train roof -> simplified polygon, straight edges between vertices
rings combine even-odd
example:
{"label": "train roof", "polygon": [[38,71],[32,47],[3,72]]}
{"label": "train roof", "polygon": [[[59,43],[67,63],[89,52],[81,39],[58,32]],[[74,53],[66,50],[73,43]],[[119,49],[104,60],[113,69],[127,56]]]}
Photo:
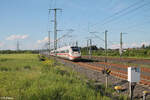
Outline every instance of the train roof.
{"label": "train roof", "polygon": [[64,47],[59,48],[56,50],[68,49],[74,47],[78,47],[76,46],[66,46]]}
{"label": "train roof", "polygon": [[60,48],[59,48],[56,50],[51,50],[54,51],[67,49],[74,47],[76,47],[79,48],[76,46],[65,46]]}
{"label": "train roof", "polygon": [[60,48],[59,48],[56,50],[52,50],[51,52],[55,51],[64,50],[74,47],[80,48],[76,46],[65,46]]}

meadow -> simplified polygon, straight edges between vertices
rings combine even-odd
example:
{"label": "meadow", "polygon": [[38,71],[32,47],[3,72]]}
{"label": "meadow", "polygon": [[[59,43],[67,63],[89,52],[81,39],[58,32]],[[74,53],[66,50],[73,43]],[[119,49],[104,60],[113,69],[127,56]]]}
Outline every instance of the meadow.
{"label": "meadow", "polygon": [[[3,54],[1,55],[0,56],[0,99],[6,99],[6,97],[16,100],[112,100],[111,98],[105,95],[105,93],[110,92],[112,93],[112,91],[105,90],[103,86],[101,86],[103,92],[101,92],[95,88],[92,81],[87,84],[86,80],[88,80],[86,78],[78,73],[73,71],[73,70],[63,66],[64,65],[60,64],[53,59],[42,61],[39,60],[39,56],[35,54]],[[125,100],[124,97],[118,97],[122,99],[119,100]]]}

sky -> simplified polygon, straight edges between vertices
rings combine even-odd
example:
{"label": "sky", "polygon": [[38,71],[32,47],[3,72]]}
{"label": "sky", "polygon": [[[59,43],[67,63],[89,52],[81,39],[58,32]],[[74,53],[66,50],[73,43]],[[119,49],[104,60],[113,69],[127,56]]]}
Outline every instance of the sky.
{"label": "sky", "polygon": [[[149,30],[150,22],[150,0],[0,0],[0,50],[9,49],[14,50],[18,47],[16,45],[18,40],[20,45],[20,49],[24,50],[27,49],[39,49],[46,48],[46,44],[48,40],[48,31],[51,30],[51,42],[53,42],[54,38],[53,32],[54,28],[54,13],[52,10],[49,15],[49,9],[56,8],[60,8],[63,10],[57,12],[57,22],[58,38],[62,37],[63,35],[68,34],[64,37],[58,41],[58,48],[67,45],[74,45],[77,40],[80,47],[86,46],[87,40],[92,38],[92,44],[100,47],[104,47],[104,34],[105,30],[108,30],[108,48],[119,48],[120,38],[120,33],[123,33],[123,48],[139,47],[143,44],[150,45],[150,28]],[[51,43],[51,48],[53,48],[53,43]]]}

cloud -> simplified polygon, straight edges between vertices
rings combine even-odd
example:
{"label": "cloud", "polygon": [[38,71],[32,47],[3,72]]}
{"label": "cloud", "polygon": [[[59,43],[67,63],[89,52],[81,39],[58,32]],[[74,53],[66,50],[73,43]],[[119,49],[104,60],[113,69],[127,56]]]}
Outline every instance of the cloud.
{"label": "cloud", "polygon": [[[48,41],[48,37],[46,37],[42,40],[38,40],[37,42],[38,44],[47,43]],[[50,42],[53,42],[55,40],[51,39],[50,38]]]}
{"label": "cloud", "polygon": [[130,47],[133,48],[141,47],[144,43],[145,46],[149,46],[150,44],[149,42],[143,42],[139,43],[132,43]]}
{"label": "cloud", "polygon": [[116,49],[120,48],[120,44],[114,44],[109,47],[112,49]]}
{"label": "cloud", "polygon": [[28,38],[28,35],[24,34],[26,35],[10,35],[10,36],[5,39],[7,40],[12,40],[21,39],[22,40]]}
{"label": "cloud", "polygon": [[139,47],[139,44],[135,43],[132,43],[131,46],[132,47],[134,48]]}
{"label": "cloud", "polygon": [[[145,46],[149,46],[150,44],[150,42],[143,42],[139,43],[133,42],[135,43],[128,44],[124,43],[123,46],[123,48],[134,48],[141,47],[144,43]],[[120,48],[120,44],[114,44],[109,47],[112,49],[119,49]]]}
{"label": "cloud", "polygon": [[[114,44],[109,47],[112,49],[120,49],[120,44],[118,43],[119,44]],[[129,45],[125,43],[121,46],[124,48],[129,48]]]}
{"label": "cloud", "polygon": [[48,42],[48,37],[46,37],[42,40],[38,40],[37,43],[39,44]]}
{"label": "cloud", "polygon": [[3,47],[4,45],[4,43],[0,42],[0,47]]}

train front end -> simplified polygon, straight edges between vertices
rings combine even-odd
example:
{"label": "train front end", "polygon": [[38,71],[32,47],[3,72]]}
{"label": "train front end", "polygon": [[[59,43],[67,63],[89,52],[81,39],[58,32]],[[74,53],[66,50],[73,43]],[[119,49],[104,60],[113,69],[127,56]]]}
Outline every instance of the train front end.
{"label": "train front end", "polygon": [[80,60],[81,58],[81,52],[79,47],[70,47],[71,51],[70,49],[70,53],[69,56],[70,54],[69,60],[75,61],[76,60]]}

